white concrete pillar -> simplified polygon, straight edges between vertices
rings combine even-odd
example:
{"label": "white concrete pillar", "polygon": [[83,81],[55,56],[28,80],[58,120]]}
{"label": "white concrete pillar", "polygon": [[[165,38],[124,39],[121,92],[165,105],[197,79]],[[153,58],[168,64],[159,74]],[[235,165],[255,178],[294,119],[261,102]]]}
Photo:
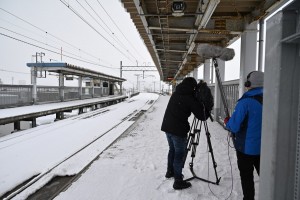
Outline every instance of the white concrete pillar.
{"label": "white concrete pillar", "polygon": [[64,75],[61,73],[59,73],[59,85],[60,99],[62,101],[64,101]]}
{"label": "white concrete pillar", "polygon": [[264,86],[264,95],[262,133],[260,174],[259,195],[259,200],[278,200],[287,199],[300,200],[300,100],[300,68],[299,39],[300,29],[295,27],[300,25],[299,11],[300,11],[299,1],[295,1],[291,5],[276,14],[266,22],[266,40]]}
{"label": "white concrete pillar", "polygon": [[211,63],[211,59],[206,59],[204,64],[203,71],[204,69],[203,74],[203,80],[208,84],[212,83],[211,79],[210,78]]}
{"label": "white concrete pillar", "polygon": [[241,35],[241,51],[240,62],[240,66],[239,93],[239,97],[241,97],[245,91],[244,83],[246,80],[247,75],[252,71],[256,71],[256,63],[257,39],[257,33],[258,31],[257,26],[257,22],[253,22],[253,23],[247,25],[244,32]]}
{"label": "white concrete pillar", "polygon": [[82,78],[80,75],[78,78],[78,86],[79,90],[78,88],[79,92],[79,99],[82,99]]}
{"label": "white concrete pillar", "polygon": [[94,91],[95,87],[94,86],[94,80],[95,79],[91,78],[91,82],[92,94],[92,98],[96,97],[95,96]]}
{"label": "white concrete pillar", "polygon": [[34,104],[36,103],[37,99],[37,67],[32,67],[31,70],[31,84],[33,85],[32,92],[32,99]]}
{"label": "white concrete pillar", "polygon": [[[216,121],[218,120],[218,116],[223,115],[221,116],[225,115],[220,112],[224,110],[224,109],[220,106],[224,104],[221,104],[221,96],[220,89],[218,85],[217,78],[215,77],[215,83],[214,100],[214,120]],[[221,81],[222,82],[224,82],[225,72],[225,61],[218,59],[217,58],[219,73]]]}

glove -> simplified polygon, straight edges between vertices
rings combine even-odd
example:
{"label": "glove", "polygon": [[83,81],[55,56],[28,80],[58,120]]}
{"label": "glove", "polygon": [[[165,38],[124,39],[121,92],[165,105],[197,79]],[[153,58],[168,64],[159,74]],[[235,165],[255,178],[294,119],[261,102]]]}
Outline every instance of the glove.
{"label": "glove", "polygon": [[224,124],[226,125],[230,118],[231,117],[226,117],[224,120]]}

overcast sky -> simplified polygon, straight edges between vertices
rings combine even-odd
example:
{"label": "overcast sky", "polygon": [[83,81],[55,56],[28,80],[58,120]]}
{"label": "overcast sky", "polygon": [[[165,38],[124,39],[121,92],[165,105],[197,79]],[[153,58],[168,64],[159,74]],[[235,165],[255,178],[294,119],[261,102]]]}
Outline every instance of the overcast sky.
{"label": "overcast sky", "polygon": [[[152,59],[123,5],[117,0],[104,1],[99,0],[85,1],[67,0],[69,1],[49,0],[45,1],[33,0],[1,0],[0,5],[0,33],[6,35],[0,35],[0,50],[1,54],[0,71],[0,77],[4,83],[11,84],[12,82],[17,85],[20,80],[25,80],[28,85],[30,82],[30,72],[25,63],[36,61],[32,56],[39,52],[44,52],[43,62],[49,62],[51,59],[61,61],[60,50],[62,48],[64,54],[68,56],[62,56],[62,61],[82,67],[98,71],[116,76],[120,76],[120,61],[123,61],[123,65],[153,65]],[[130,72],[124,72],[124,77],[130,80],[136,80],[136,76],[130,76]],[[157,77],[155,80],[159,80],[157,72],[146,72]],[[78,16],[70,9],[62,2],[69,5],[73,10],[78,13]],[[45,80],[38,79],[38,83],[42,84]],[[80,15],[86,22],[79,18]],[[46,49],[37,48],[37,46],[41,47]],[[142,72],[136,72],[137,75]],[[72,59],[68,57],[77,58]],[[84,62],[78,60],[84,60]]]}
{"label": "overcast sky", "polygon": [[[154,64],[147,50],[130,17],[119,0],[91,0],[87,1],[83,0],[46,0],[42,1],[38,0],[1,0],[0,7],[0,78],[4,84],[30,84],[30,70],[25,64],[29,62],[35,62],[34,54],[42,52],[46,55],[41,59],[46,62],[60,61],[109,74],[116,76],[120,76],[120,61],[122,61],[124,66],[137,65],[152,65]],[[159,77],[158,72],[146,72],[146,79],[138,79],[144,84],[152,84],[156,81],[158,85]],[[37,80],[39,85],[58,85],[57,77],[52,74],[48,75],[46,79],[41,78]],[[228,71],[225,75],[225,79],[237,79],[239,70],[238,64],[240,56],[236,56],[234,63],[235,68],[231,65],[232,71],[228,77]],[[136,85],[137,77],[133,74],[140,74],[143,72],[124,72],[123,77],[127,79],[132,87]],[[202,74],[202,68],[200,68],[199,73],[200,79]],[[227,61],[226,66],[232,64]],[[62,59],[60,54],[62,47]],[[65,85],[71,84],[66,81]],[[235,53],[239,54],[239,50]]]}

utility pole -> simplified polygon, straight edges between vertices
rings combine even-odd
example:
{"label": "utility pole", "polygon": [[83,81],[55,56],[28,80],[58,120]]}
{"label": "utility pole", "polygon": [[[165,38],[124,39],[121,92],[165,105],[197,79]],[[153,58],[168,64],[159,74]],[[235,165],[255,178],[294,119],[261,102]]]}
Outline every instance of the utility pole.
{"label": "utility pole", "polygon": [[[120,78],[122,78],[122,61],[120,61]],[[120,82],[120,93],[123,94],[122,87],[122,82]]]}
{"label": "utility pole", "polygon": [[133,75],[137,76],[137,91],[139,91],[139,76],[143,76],[139,74],[135,74]]}
{"label": "utility pole", "polygon": [[45,56],[45,53],[41,52],[39,54],[37,51],[35,56],[36,58],[36,63],[38,63],[38,56],[40,56],[40,61],[42,64],[42,57]]}

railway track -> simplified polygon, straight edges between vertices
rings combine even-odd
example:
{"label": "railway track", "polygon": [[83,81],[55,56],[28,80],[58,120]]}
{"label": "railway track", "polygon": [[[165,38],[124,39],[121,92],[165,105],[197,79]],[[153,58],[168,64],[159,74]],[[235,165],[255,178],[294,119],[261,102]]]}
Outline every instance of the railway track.
{"label": "railway track", "polygon": [[[39,197],[43,196],[42,200],[43,199],[52,199],[67,188],[85,172],[88,167],[98,158],[101,153],[105,150],[119,138],[122,134],[125,131],[136,122],[141,115],[145,112],[145,107],[147,107],[146,110],[153,105],[155,101],[148,101],[144,106],[137,110],[135,110],[122,119],[119,123],[112,127],[108,130],[66,158],[60,161],[54,165],[48,168],[45,172],[37,174],[14,189],[8,192],[1,197],[0,198],[5,200],[14,199],[42,199]],[[119,129],[123,129],[121,133],[117,134],[114,138],[101,152],[97,152],[89,162],[85,164],[79,172],[73,174],[68,177],[61,177],[57,176],[57,171],[61,171],[62,166],[67,165],[72,159],[76,160],[78,156],[83,155],[95,146],[100,145],[97,143],[101,143],[101,140],[107,140],[106,137],[114,132],[119,132],[118,128]],[[77,116],[73,119],[84,119],[92,117],[110,111],[107,109],[100,110],[95,112],[88,113],[87,115]],[[57,187],[52,191],[45,191],[45,185],[51,185],[54,181],[59,182],[59,187]],[[124,131],[124,126],[126,128]]]}

